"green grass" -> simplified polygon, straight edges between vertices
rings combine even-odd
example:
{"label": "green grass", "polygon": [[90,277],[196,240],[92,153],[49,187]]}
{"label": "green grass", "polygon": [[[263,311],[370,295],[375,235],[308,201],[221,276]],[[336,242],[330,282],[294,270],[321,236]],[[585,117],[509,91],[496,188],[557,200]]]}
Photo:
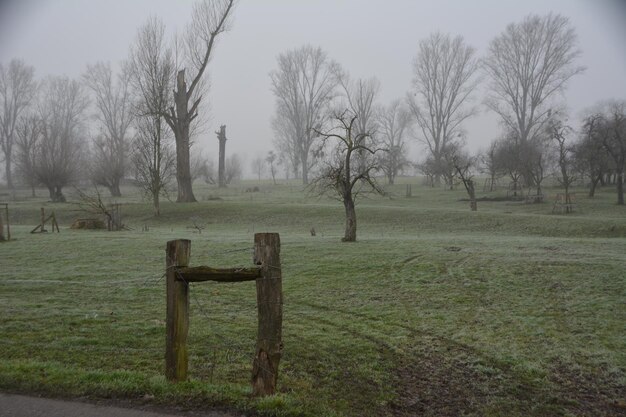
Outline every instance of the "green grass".
{"label": "green grass", "polygon": [[[552,215],[550,203],[528,205],[512,202],[479,202],[479,212],[470,212],[462,190],[449,191],[413,185],[413,198],[404,198],[404,183],[390,189],[392,198],[363,199],[357,207],[358,243],[341,243],[344,210],[335,200],[311,198],[296,183],[262,186],[260,193],[244,193],[245,185],[224,190],[198,188],[199,204],[163,203],[161,219],[152,217],[150,208],[130,188],[122,199],[125,222],[133,230],[118,232],[69,230],[72,219],[83,216],[72,204],[53,204],[19,195],[11,207],[13,241],[0,244],[0,389],[73,397],[120,398],[194,408],[221,406],[267,415],[354,416],[400,415],[553,416],[623,414],[626,388],[626,210],[614,204],[614,190],[602,189],[595,199],[586,199],[584,189],[577,190],[581,210],[569,215]],[[177,238],[192,239],[191,265],[250,266],[253,232],[280,232],[282,244],[284,307],[284,355],[280,365],[279,395],[262,399],[250,398],[249,381],[256,334],[255,287],[250,284],[191,284],[190,350],[190,382],[172,385],[163,378],[165,333],[164,242]],[[56,212],[62,233],[34,235],[27,233],[37,224],[40,206]],[[191,217],[207,226],[200,234],[193,232]],[[310,237],[309,228],[315,227],[318,236]]]}

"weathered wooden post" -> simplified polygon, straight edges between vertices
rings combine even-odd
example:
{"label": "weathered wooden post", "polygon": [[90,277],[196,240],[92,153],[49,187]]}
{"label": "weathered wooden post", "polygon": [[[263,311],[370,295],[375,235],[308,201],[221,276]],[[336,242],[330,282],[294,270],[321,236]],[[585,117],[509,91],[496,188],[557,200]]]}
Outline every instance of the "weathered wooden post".
{"label": "weathered wooden post", "polygon": [[271,395],[275,393],[277,381],[279,363],[282,351],[282,277],[280,263],[280,239],[278,233],[257,233],[255,236],[254,263],[261,266],[261,276],[256,279],[258,316],[258,332],[255,358],[253,362],[252,381],[253,395],[258,396]]}
{"label": "weathered wooden post", "polygon": [[166,313],[166,352],[165,356],[166,368],[166,378],[174,382],[186,380],[188,360],[187,341],[189,322],[188,314],[189,306],[189,287],[187,282],[177,279],[177,267],[185,267],[189,265],[190,251],[190,240],[180,240],[167,241],[166,254],[166,292],[167,296]]}
{"label": "weathered wooden post", "polygon": [[[45,232],[46,231],[45,226],[45,208],[43,207],[41,207],[41,225],[40,223],[41,228],[40,230],[41,232]],[[54,228],[53,231],[54,233]]]}

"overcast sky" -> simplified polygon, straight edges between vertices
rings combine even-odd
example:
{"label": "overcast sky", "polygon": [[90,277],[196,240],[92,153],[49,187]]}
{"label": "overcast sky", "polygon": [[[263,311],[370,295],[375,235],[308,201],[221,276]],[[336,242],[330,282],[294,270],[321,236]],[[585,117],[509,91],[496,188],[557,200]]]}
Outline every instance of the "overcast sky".
{"label": "overcast sky", "polygon": [[[404,96],[411,86],[411,68],[419,40],[436,31],[462,35],[483,57],[491,39],[503,31],[507,24],[520,21],[526,14],[555,12],[568,17],[576,28],[582,53],[580,64],[587,66],[587,72],[572,79],[563,97],[574,124],[582,110],[600,100],[611,98],[626,99],[626,1],[620,0],[448,0],[444,1],[392,0],[240,0],[235,11],[233,29],[221,37],[209,68],[211,90],[205,99],[211,102],[211,117],[205,132],[198,142],[214,158],[217,154],[217,141],[214,132],[220,124],[227,124],[227,153],[238,152],[248,159],[265,154],[272,143],[271,117],[274,111],[274,99],[270,90],[269,72],[276,67],[276,58],[279,53],[307,44],[319,46],[355,77],[377,76],[381,83],[380,103],[385,104],[395,98]],[[137,29],[151,15],[161,17],[171,33],[183,31],[190,18],[192,2],[179,0],[38,0],[0,1],[0,63],[17,57],[36,67],[37,77],[62,74],[78,78],[89,62],[108,61],[115,65],[127,57],[129,46],[135,39]],[[471,151],[483,147],[499,134],[499,125],[494,115],[482,109],[481,114],[466,123],[467,142]],[[478,104],[485,97],[485,91],[481,89],[475,93]],[[413,146],[412,157],[416,160],[420,154],[418,146]]]}

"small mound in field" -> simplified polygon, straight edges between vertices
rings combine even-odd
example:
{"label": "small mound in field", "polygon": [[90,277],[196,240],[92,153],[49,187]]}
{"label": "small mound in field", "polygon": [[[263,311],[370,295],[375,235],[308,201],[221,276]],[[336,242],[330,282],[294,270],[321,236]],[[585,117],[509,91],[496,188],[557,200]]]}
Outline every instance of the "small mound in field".
{"label": "small mound in field", "polygon": [[77,219],[71,224],[71,229],[83,229],[87,230],[100,229],[105,229],[106,227],[103,221],[98,219],[88,218],[90,219]]}

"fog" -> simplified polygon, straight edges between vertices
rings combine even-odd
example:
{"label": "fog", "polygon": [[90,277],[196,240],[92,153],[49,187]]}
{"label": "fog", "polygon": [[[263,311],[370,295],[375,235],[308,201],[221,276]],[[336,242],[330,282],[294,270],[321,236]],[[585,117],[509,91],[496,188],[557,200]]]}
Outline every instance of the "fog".
{"label": "fog", "polygon": [[[282,52],[307,44],[320,47],[355,77],[377,76],[381,84],[380,104],[386,104],[395,98],[402,98],[411,89],[412,61],[416,54],[418,41],[435,31],[460,35],[483,56],[491,39],[502,32],[508,23],[518,22],[529,13],[545,14],[551,11],[568,17],[576,29],[582,54],[578,62],[588,69],[570,81],[562,99],[567,105],[571,120],[576,120],[582,110],[603,99],[626,98],[626,4],[619,1],[554,0],[510,1],[493,0],[471,1],[432,1],[290,0],[242,0],[236,6],[232,29],[220,38],[208,71],[212,88],[204,100],[210,103],[210,115],[204,132],[196,141],[214,159],[217,155],[217,142],[214,132],[222,123],[228,126],[228,153],[236,152],[248,158],[265,153],[272,147],[273,134],[270,123],[275,107],[268,74],[276,67],[276,56]],[[89,63],[108,61],[115,65],[127,58],[129,47],[135,38],[137,29],[151,15],[162,18],[171,34],[183,31],[191,15],[192,1],[140,0],[28,0],[2,2],[0,8],[0,62],[6,63],[13,58],[20,58],[35,67],[37,79],[50,74],[79,77]],[[496,116],[481,106],[481,112],[464,124],[469,150],[476,151],[498,136],[500,130]],[[421,155],[419,146],[413,141],[411,157],[418,160]],[[482,86],[475,92],[475,101],[480,103],[486,94]]]}

